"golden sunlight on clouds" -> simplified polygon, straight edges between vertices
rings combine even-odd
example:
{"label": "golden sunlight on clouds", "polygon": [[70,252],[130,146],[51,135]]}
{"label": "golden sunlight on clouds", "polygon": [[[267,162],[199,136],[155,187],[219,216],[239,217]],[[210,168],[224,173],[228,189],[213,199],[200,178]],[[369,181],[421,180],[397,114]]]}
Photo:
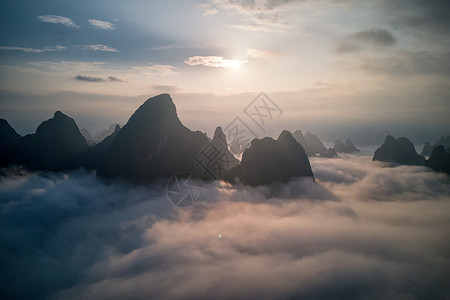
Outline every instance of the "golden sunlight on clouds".
{"label": "golden sunlight on clouds", "polygon": [[229,68],[234,69],[239,69],[242,65],[243,64],[247,62],[248,61],[243,60],[239,60],[227,59],[221,56],[194,56],[187,58],[184,62],[191,66],[203,65],[203,66],[220,68],[229,69]]}

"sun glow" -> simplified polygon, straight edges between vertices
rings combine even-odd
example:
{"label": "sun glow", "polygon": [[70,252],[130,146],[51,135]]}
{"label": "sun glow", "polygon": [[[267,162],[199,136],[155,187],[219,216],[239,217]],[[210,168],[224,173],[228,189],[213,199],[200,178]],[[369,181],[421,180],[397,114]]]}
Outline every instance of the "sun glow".
{"label": "sun glow", "polygon": [[221,56],[193,56],[188,58],[184,61],[184,62],[189,65],[194,66],[200,65],[208,67],[222,68],[227,69],[239,69],[242,65],[248,61],[240,60],[227,59]]}
{"label": "sun glow", "polygon": [[226,69],[230,68],[234,70],[236,70],[240,69],[243,64],[247,62],[248,61],[232,60],[224,60],[224,68]]}

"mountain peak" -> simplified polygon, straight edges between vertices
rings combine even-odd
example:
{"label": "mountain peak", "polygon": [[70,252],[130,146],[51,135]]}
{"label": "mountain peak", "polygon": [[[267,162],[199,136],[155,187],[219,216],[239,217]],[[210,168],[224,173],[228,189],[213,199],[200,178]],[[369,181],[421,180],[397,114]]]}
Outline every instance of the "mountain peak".
{"label": "mountain peak", "polygon": [[385,143],[392,143],[396,141],[396,140],[393,136],[389,135],[387,135],[385,139]]}
{"label": "mountain peak", "polygon": [[54,114],[53,118],[68,117],[60,111],[56,111]]}
{"label": "mountain peak", "polygon": [[221,126],[218,126],[215,131],[214,136],[218,136],[224,133],[223,132],[223,131]]}
{"label": "mountain peak", "polygon": [[192,132],[182,124],[177,115],[175,106],[169,94],[161,94],[146,100],[134,113],[116,135],[109,148],[108,154],[98,169],[97,174],[106,177],[119,177],[133,181],[146,181],[161,178],[168,178],[181,171],[194,171],[194,158],[208,142],[207,138],[200,132]]}
{"label": "mountain peak", "polygon": [[310,177],[314,178],[309,161],[303,148],[294,138],[289,131],[284,130],[280,135],[277,140],[267,137],[260,139],[253,139],[251,146],[244,151],[240,165],[232,169],[226,179],[232,181],[237,177],[242,182],[251,186],[266,185],[276,182],[286,182],[297,177]]}
{"label": "mountain peak", "polygon": [[295,140],[292,135],[291,132],[287,131],[288,130],[283,130],[280,134],[277,140]]}
{"label": "mountain peak", "polygon": [[386,136],[384,144],[379,147],[374,153],[373,160],[381,161],[394,162],[403,165],[423,165],[425,161],[424,157],[418,155],[415,149],[413,144],[405,137],[401,137],[396,139],[390,135]]}
{"label": "mountain peak", "polygon": [[145,101],[141,106],[154,105],[166,105],[173,106],[175,109],[175,106],[172,99],[170,95],[166,93],[167,94],[161,94],[150,98]]}
{"label": "mountain peak", "polygon": [[25,136],[21,141],[21,150],[20,157],[21,162],[33,169],[44,170],[62,170],[71,167],[72,161],[70,160],[85,150],[89,147],[74,120],[60,111],[56,111],[53,117],[41,123],[37,128],[35,134]]}

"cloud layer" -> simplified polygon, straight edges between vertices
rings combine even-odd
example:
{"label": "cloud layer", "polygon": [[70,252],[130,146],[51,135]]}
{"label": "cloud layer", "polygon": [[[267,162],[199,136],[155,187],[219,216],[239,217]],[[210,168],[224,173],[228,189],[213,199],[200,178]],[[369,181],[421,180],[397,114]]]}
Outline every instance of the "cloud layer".
{"label": "cloud layer", "polygon": [[194,66],[201,65],[209,67],[222,68],[228,69],[229,68],[237,68],[241,66],[242,64],[247,62],[248,61],[235,60],[227,59],[221,56],[194,56],[187,58],[184,62],[190,66]]}
{"label": "cloud layer", "polygon": [[103,21],[95,19],[89,19],[88,22],[92,25],[100,29],[105,30],[113,30],[115,29],[114,24],[111,23],[106,21]]}
{"label": "cloud layer", "polygon": [[121,79],[113,76],[109,76],[106,78],[89,76],[79,75],[78,74],[75,78],[75,80],[81,81],[94,82],[124,82]]}
{"label": "cloud layer", "polygon": [[374,28],[368,30],[360,31],[352,34],[348,36],[343,40],[339,41],[335,49],[336,53],[347,53],[356,52],[365,49],[387,47],[391,47],[396,44],[396,40],[390,31],[378,28]]}
{"label": "cloud layer", "polygon": [[85,45],[81,45],[75,46],[78,48],[84,50],[89,50],[105,52],[120,52],[116,49],[102,44],[89,44]]}
{"label": "cloud layer", "polygon": [[42,49],[30,48],[23,47],[7,46],[0,46],[0,50],[15,51],[20,51],[28,53],[35,53],[52,52],[66,50],[67,48],[68,47],[58,45],[54,47],[46,47]]}
{"label": "cloud layer", "polygon": [[371,162],[369,157],[348,157],[340,159],[313,159],[311,163],[317,180],[317,184],[307,181],[295,181],[283,186],[282,198],[265,198],[267,189],[236,189],[219,182],[204,186],[204,196],[200,204],[189,210],[177,209],[170,205],[161,189],[101,183],[91,174],[31,175],[24,177],[10,177],[0,181],[0,237],[2,241],[0,248],[2,294],[7,297],[74,299],[287,299],[402,299],[426,297],[436,299],[449,297],[450,244],[448,240],[450,200],[449,178],[420,167],[387,168],[384,164]]}
{"label": "cloud layer", "polygon": [[75,28],[79,28],[79,26],[74,23],[71,19],[66,17],[55,15],[40,15],[42,16],[38,16],[38,19],[43,22],[50,23],[58,24],[59,23],[68,27]]}

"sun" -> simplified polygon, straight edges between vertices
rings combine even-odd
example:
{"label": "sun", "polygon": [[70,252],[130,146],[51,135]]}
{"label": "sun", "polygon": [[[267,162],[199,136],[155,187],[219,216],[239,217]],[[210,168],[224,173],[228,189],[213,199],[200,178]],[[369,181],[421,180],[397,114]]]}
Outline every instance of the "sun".
{"label": "sun", "polygon": [[239,70],[243,64],[247,62],[247,61],[238,60],[234,60],[230,59],[231,60],[224,60],[224,64],[226,69]]}

